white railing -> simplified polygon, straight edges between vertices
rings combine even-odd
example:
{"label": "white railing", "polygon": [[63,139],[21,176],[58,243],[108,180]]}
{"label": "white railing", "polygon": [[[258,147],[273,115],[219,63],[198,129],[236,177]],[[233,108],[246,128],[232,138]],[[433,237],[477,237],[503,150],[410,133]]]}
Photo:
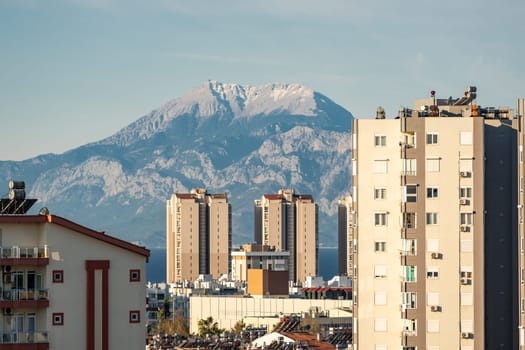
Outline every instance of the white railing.
{"label": "white railing", "polygon": [[48,343],[48,335],[46,331],[37,331],[33,332],[10,332],[2,333],[0,337],[0,344],[9,344],[18,343],[16,344],[25,343]]}
{"label": "white railing", "polygon": [[16,246],[6,247],[4,246],[0,247],[0,258],[48,258],[48,247],[49,246],[45,245],[41,247],[24,247]]}

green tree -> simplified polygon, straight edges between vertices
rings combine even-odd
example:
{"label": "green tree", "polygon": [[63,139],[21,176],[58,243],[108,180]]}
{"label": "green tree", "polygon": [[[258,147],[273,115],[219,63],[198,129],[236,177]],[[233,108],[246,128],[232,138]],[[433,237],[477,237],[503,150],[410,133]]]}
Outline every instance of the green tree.
{"label": "green tree", "polygon": [[236,322],[231,330],[234,334],[240,335],[245,327],[246,327],[245,322],[244,324],[243,320],[240,320]]}
{"label": "green tree", "polygon": [[198,328],[199,336],[205,338],[208,334],[213,335],[219,335],[223,333],[225,329],[220,329],[218,326],[217,322],[215,322],[211,316],[207,318],[199,320],[198,323]]}

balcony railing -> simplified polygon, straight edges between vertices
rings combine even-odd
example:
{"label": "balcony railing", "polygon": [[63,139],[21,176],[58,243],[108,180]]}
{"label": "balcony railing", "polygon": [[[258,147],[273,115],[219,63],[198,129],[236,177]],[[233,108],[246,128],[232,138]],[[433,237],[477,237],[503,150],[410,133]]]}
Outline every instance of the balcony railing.
{"label": "balcony railing", "polygon": [[48,333],[45,331],[37,331],[35,332],[13,332],[1,333],[0,340],[0,344],[17,344],[38,343],[48,343]]}
{"label": "balcony railing", "polygon": [[5,259],[28,258],[48,258],[48,246],[46,245],[42,247],[21,247],[17,246],[7,247],[0,247],[0,259]]}
{"label": "balcony railing", "polygon": [[48,300],[48,289],[9,289],[5,290],[1,293],[2,300],[7,301],[13,301],[34,300]]}

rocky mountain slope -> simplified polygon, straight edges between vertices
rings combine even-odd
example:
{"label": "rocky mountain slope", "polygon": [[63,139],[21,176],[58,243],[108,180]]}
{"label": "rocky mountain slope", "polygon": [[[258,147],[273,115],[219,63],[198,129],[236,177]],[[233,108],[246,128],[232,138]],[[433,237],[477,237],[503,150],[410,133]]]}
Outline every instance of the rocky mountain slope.
{"label": "rocky mountain slope", "polygon": [[350,131],[352,115],[327,97],[304,86],[293,84],[274,84],[254,87],[208,81],[184,96],[173,100],[139,119],[106,139],[79,147],[59,155],[49,154],[18,162],[0,161],[0,189],[6,189],[10,178],[25,180],[31,197],[40,199],[32,211],[36,212],[42,206],[48,207],[52,213],[66,217],[79,223],[131,241],[140,241],[151,247],[163,247],[165,240],[165,202],[173,192],[186,192],[195,187],[206,187],[210,193],[228,193],[233,211],[233,239],[235,244],[253,241],[253,201],[266,193],[275,193],[281,188],[292,187],[299,193],[312,194],[320,208],[320,243],[335,245],[337,234],[337,200],[350,191]]}

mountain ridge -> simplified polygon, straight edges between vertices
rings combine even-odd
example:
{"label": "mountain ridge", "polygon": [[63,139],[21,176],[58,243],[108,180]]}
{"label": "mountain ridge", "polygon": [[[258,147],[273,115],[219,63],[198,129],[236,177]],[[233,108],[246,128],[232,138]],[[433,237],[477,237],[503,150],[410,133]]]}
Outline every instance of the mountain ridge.
{"label": "mountain ridge", "polygon": [[6,189],[9,178],[24,179],[29,188],[28,195],[42,200],[37,205],[47,205],[51,211],[90,227],[108,232],[127,240],[142,241],[152,247],[162,246],[165,239],[165,202],[173,192],[187,192],[194,187],[206,187],[210,193],[227,193],[233,208],[234,243],[253,241],[253,201],[266,193],[275,193],[282,187],[293,187],[298,193],[312,194],[320,208],[320,221],[323,225],[321,242],[333,240],[337,233],[336,222],[332,217],[337,211],[337,200],[350,191],[350,131],[352,115],[327,97],[299,84],[269,84],[253,87],[209,81],[192,90],[187,95],[171,100],[104,139],[75,148],[59,155],[49,154],[18,162],[0,160],[0,170],[5,177],[0,182]]}

